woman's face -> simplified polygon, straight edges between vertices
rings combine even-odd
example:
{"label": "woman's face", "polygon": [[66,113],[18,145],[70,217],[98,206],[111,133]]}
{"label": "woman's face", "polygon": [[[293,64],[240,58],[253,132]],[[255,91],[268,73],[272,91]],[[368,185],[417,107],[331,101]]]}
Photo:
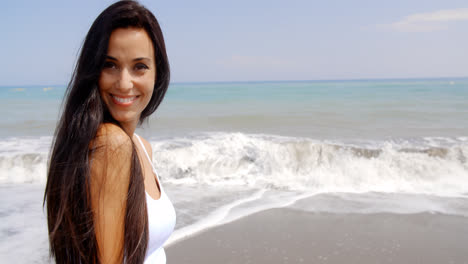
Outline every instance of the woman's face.
{"label": "woman's face", "polygon": [[106,60],[99,79],[99,88],[101,97],[107,106],[113,118],[119,122],[127,132],[133,132],[139,120],[141,114],[151,99],[156,78],[156,67],[153,44],[150,38],[144,29],[136,28],[120,28],[115,30],[111,33]]}

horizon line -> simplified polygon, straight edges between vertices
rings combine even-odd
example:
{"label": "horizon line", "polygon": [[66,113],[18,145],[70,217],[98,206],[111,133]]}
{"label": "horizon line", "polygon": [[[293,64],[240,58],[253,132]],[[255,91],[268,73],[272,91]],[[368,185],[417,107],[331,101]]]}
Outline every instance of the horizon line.
{"label": "horizon line", "polygon": [[[339,79],[316,79],[286,80],[288,79],[280,80],[248,80],[226,81],[171,81],[170,84],[191,84],[228,83],[267,83],[290,82],[330,82],[337,81],[335,82],[352,81],[380,81],[403,80],[429,80],[458,79],[468,79],[468,76],[452,76],[446,77],[410,77],[404,78],[400,77],[390,78],[361,78]],[[0,84],[0,88],[6,87],[10,87],[14,86],[18,87],[37,86],[68,86],[65,84],[39,84],[17,85],[6,85]]]}

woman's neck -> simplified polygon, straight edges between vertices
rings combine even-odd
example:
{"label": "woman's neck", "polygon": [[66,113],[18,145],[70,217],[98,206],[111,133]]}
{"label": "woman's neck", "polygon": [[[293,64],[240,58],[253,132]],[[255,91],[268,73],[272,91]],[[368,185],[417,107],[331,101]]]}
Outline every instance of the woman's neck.
{"label": "woman's neck", "polygon": [[122,128],[125,132],[131,138],[133,138],[133,135],[136,129],[136,128],[138,121],[139,120],[134,120],[136,121],[132,121],[120,123],[120,124]]}

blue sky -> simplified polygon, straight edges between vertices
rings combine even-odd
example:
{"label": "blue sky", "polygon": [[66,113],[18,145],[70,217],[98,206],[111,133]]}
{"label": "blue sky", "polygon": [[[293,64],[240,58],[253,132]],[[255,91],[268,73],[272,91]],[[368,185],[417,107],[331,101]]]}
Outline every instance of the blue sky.
{"label": "blue sky", "polygon": [[[163,29],[171,65],[173,82],[286,80],[394,78],[468,77],[468,2],[455,0],[426,1],[418,0],[370,1],[359,0],[299,1],[252,0],[222,1],[149,1],[140,1],[155,13]],[[0,11],[0,31],[2,35],[0,54],[0,85],[43,85],[66,84],[69,80],[81,44],[92,22],[102,10],[114,1],[51,1],[28,1],[18,0],[4,2]]]}

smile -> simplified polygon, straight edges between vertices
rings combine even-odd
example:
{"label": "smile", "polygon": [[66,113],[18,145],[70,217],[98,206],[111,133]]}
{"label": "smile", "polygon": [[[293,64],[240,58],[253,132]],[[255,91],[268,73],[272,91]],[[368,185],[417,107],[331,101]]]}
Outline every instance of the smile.
{"label": "smile", "polygon": [[127,106],[132,104],[139,96],[125,97],[121,97],[111,94],[111,98],[112,98],[114,103],[120,105]]}

